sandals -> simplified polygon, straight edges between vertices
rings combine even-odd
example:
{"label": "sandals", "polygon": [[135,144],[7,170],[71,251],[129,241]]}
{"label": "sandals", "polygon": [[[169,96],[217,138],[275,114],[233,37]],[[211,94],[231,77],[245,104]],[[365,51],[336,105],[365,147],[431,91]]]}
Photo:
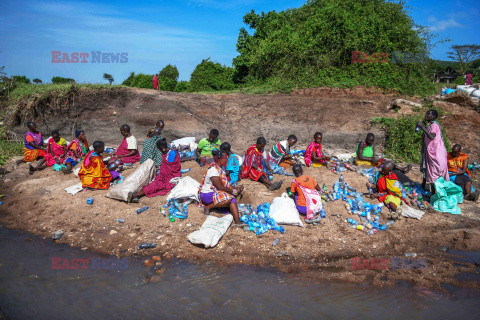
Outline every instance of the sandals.
{"label": "sandals", "polygon": [[127,203],[131,203],[133,199],[133,192],[130,191],[127,196]]}
{"label": "sandals", "polygon": [[319,215],[315,216],[314,218],[310,219],[306,219],[306,218],[304,219],[305,223],[309,224],[313,224],[315,225],[319,223],[320,223],[321,219],[321,216]]}
{"label": "sandals", "polygon": [[30,163],[29,165],[29,174],[32,175],[33,175],[33,174],[35,170],[35,169]]}
{"label": "sandals", "polygon": [[283,182],[283,180],[282,180],[272,183],[272,185],[268,187],[269,192],[270,191],[273,191],[278,190],[281,186]]}

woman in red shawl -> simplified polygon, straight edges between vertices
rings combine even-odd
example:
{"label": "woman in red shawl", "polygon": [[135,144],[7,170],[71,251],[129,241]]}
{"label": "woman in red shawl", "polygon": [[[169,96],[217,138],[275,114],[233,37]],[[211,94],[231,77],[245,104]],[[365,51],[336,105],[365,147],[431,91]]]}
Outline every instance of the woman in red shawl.
{"label": "woman in red shawl", "polygon": [[243,179],[249,178],[255,181],[261,182],[263,184],[271,191],[278,190],[281,186],[283,180],[276,182],[272,184],[269,180],[267,175],[264,171],[262,162],[263,158],[263,151],[265,147],[266,143],[265,138],[259,137],[255,145],[250,146],[245,155],[241,177]]}
{"label": "woman in red shawl", "polygon": [[326,164],[330,157],[324,155],[322,149],[322,142],[323,136],[321,132],[316,132],[314,135],[314,140],[307,148],[305,154],[305,162],[307,167],[313,166],[314,167],[318,167]]}
{"label": "woman in red shawl", "polygon": [[159,83],[158,76],[159,75],[155,74],[152,80],[153,88],[156,90],[158,90],[158,85]]}
{"label": "woman in red shawl", "polygon": [[166,195],[175,185],[169,182],[173,178],[181,176],[181,163],[179,153],[174,150],[169,150],[167,142],[165,138],[157,141],[157,148],[162,152],[162,161],[159,173],[151,183],[135,194],[131,192],[129,193],[127,202],[131,202],[138,203],[140,197],[146,196],[149,197],[154,197],[160,195]]}
{"label": "woman in red shawl", "polygon": [[137,142],[134,136],[130,133],[130,129],[129,125],[125,124],[121,126],[120,131],[124,138],[122,142],[119,146],[114,156],[110,159],[109,164],[113,164],[117,161],[116,165],[114,167],[110,167],[110,170],[114,170],[117,165],[121,164],[125,164],[127,163],[132,164],[141,160],[141,156],[138,150]]}

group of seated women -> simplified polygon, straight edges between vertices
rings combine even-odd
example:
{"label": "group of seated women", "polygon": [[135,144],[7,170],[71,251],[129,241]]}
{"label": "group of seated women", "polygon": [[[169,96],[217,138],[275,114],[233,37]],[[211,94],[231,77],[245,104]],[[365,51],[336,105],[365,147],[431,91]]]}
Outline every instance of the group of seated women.
{"label": "group of seated women", "polygon": [[[102,158],[106,145],[101,141],[95,141],[90,148],[84,131],[75,131],[75,138],[68,145],[56,130],[51,132],[51,137],[45,145],[41,135],[34,122],[27,123],[29,131],[25,134],[23,159],[16,162],[15,166],[21,163],[39,160],[36,166],[29,165],[29,174],[51,167],[68,174],[81,161],[81,167],[78,173],[83,187],[93,189],[108,189],[111,182],[119,177],[119,170],[122,166],[153,159],[158,172],[154,180],[139,191],[128,195],[128,202],[138,202],[141,197],[153,197],[159,195],[166,195],[174,186],[169,180],[181,176],[181,161],[179,153],[175,149],[170,149],[166,139],[161,136],[164,125],[164,121],[158,121],[154,128],[149,131],[143,143],[143,153],[139,152],[136,138],[132,135],[128,125],[121,125],[120,132],[123,138],[120,145],[107,161]],[[268,153],[264,150],[268,141],[261,136],[249,147],[242,158],[233,153],[228,142],[221,143],[218,130],[212,129],[208,137],[201,140],[196,150],[197,160],[200,166],[207,166],[199,191],[200,200],[204,207],[204,211],[207,215],[211,209],[225,207],[230,209],[236,223],[240,223],[236,199],[243,191],[245,187],[237,185],[242,178],[260,182],[271,191],[279,189],[283,180],[272,182],[272,173],[280,167],[285,169],[295,164],[294,171],[296,178],[292,183],[291,189],[295,194],[295,202],[300,212],[306,215],[309,210],[305,193],[314,190],[319,190],[318,184],[312,177],[304,176],[301,166],[292,161],[290,149],[297,143],[297,137],[292,135],[274,145]],[[475,201],[479,194],[472,193],[471,176],[468,167],[468,157],[461,152],[461,146],[455,145],[448,157],[448,162],[451,179],[463,188],[465,195]],[[356,165],[381,166],[385,160],[375,156],[375,136],[370,132],[364,141],[360,142],[356,150]],[[323,152],[322,146],[323,134],[317,131],[305,152],[305,166],[319,167],[326,164],[331,158]],[[409,180],[405,174],[411,169],[411,165],[403,168],[390,163],[391,169],[402,183]]]}

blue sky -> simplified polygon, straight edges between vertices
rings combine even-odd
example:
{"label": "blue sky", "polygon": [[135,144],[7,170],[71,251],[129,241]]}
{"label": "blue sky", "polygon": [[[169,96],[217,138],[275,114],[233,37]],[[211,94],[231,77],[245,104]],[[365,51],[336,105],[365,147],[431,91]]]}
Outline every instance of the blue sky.
{"label": "blue sky", "polygon": [[[0,0],[0,66],[5,66],[9,75],[25,75],[32,79],[37,77],[48,83],[54,75],[73,78],[79,82],[101,83],[103,72],[113,74],[116,83],[121,83],[131,71],[153,74],[169,63],[177,65],[182,80],[187,80],[196,65],[203,59],[208,57],[223,64],[231,65],[232,59],[237,55],[235,47],[239,29],[243,26],[242,17],[253,8],[257,12],[274,10],[278,11],[301,6],[305,1],[293,0],[262,1],[258,0],[212,0],[102,1]],[[431,53],[435,59],[446,59],[448,48],[452,43],[461,44],[480,43],[480,0],[409,0],[410,13],[417,24],[431,27],[432,31],[439,34],[440,38],[451,38],[453,42],[437,46]],[[61,64],[51,63],[51,51],[76,52],[99,51],[106,53],[128,52],[128,63],[104,64],[81,63]]]}

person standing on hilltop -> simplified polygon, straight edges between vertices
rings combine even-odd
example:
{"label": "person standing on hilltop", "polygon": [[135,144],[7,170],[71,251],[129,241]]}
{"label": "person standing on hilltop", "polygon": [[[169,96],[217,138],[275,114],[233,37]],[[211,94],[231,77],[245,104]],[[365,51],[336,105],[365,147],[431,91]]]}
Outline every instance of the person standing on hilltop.
{"label": "person standing on hilltop", "polygon": [[158,83],[159,85],[158,75],[156,74],[153,76],[152,83],[154,90],[158,90]]}
{"label": "person standing on hilltop", "polygon": [[212,129],[209,134],[209,137],[201,139],[196,149],[197,161],[200,165],[200,166],[204,166],[206,164],[213,164],[212,151],[215,150],[219,150],[221,142],[218,137],[220,132],[216,129]]}
{"label": "person standing on hilltop", "polygon": [[27,126],[29,130],[25,135],[24,142],[24,148],[23,150],[24,158],[15,162],[14,169],[22,162],[32,162],[38,160],[43,159],[46,154],[47,150],[44,146],[44,144],[41,133],[37,130],[35,122],[28,122]]}
{"label": "person standing on hilltop", "polygon": [[[424,174],[422,186],[425,190],[426,183],[433,184],[438,178],[443,177],[447,181],[449,180],[447,156],[446,148],[442,136],[440,125],[435,121],[438,117],[438,112],[433,109],[426,111],[424,122],[420,121],[417,122],[417,127],[423,131],[422,144],[422,152],[420,169]],[[434,191],[432,188],[432,194]]]}

